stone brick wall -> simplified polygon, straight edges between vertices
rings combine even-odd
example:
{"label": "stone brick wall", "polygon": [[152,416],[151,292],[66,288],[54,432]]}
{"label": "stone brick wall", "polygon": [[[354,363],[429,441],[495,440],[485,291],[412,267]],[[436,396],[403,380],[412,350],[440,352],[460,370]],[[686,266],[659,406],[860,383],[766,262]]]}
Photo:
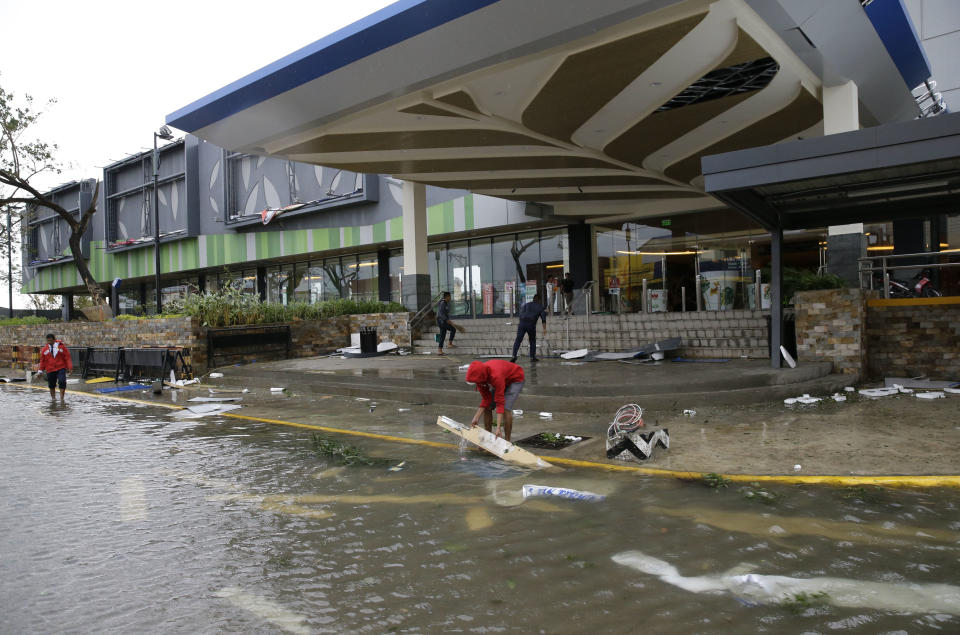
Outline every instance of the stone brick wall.
{"label": "stone brick wall", "polygon": [[866,303],[868,292],[858,289],[831,289],[799,292],[795,295],[796,333],[798,361],[832,361],[835,372],[862,375],[866,366],[868,348],[865,341]]}
{"label": "stone brick wall", "polygon": [[941,380],[960,380],[960,304],[931,304],[909,306],[910,300],[900,300],[902,304],[886,306],[869,306],[867,311],[866,336],[869,353],[868,373],[873,377],[909,377],[924,376]]}
{"label": "stone brick wall", "polygon": [[0,327],[0,347],[21,346],[43,347],[46,333],[54,333],[69,347],[97,347],[102,348],[125,347],[132,348],[154,346],[189,348],[194,368],[204,368],[206,364],[206,341],[200,337],[200,328],[196,318],[181,317],[147,320],[112,320],[100,322],[74,322]]}
{"label": "stone brick wall", "polygon": [[[135,320],[110,320],[102,322],[74,322],[0,327],[0,365],[8,361],[12,347],[43,346],[46,334],[53,332],[70,347],[86,346],[107,348],[118,347],[134,348],[153,346],[181,347],[189,349],[194,372],[198,374],[207,371],[207,328],[200,326],[197,318],[171,318]],[[393,342],[401,346],[409,346],[408,313],[339,316],[317,321],[299,321],[291,323],[291,357],[307,357],[330,352],[338,348],[350,345],[350,333],[359,331],[361,326],[377,327],[379,342]],[[248,361],[257,358],[256,354],[250,354]]]}

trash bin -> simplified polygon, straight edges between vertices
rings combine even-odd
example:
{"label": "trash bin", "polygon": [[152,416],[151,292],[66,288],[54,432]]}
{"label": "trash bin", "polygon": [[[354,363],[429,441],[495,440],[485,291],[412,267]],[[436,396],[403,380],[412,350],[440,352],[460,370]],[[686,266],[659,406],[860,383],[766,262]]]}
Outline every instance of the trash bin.
{"label": "trash bin", "polygon": [[378,341],[377,330],[375,327],[360,327],[360,346],[361,354],[376,353]]}

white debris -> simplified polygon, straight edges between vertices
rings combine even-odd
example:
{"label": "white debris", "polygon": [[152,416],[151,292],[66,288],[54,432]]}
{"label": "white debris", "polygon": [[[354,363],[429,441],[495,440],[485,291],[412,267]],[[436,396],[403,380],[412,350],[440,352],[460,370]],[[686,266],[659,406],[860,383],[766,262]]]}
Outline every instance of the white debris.
{"label": "white debris", "polygon": [[851,386],[848,386],[844,388],[844,391],[849,392],[854,392],[855,390],[855,388]]}
{"label": "white debris", "polygon": [[354,399],[359,402],[363,402],[370,401],[370,399],[368,398],[362,397],[358,397]]}
{"label": "white debris", "polygon": [[522,488],[522,494],[524,498],[536,496],[555,496],[572,500],[587,501],[595,502],[604,500],[606,496],[587,491],[583,491],[561,487],[555,487],[531,484],[524,484]]}
{"label": "white debris", "polygon": [[813,397],[808,394],[803,394],[802,396],[797,398],[797,402],[804,404],[811,404],[816,403],[822,400],[821,398],[817,397]]}
{"label": "white debris", "polygon": [[224,373],[212,372],[209,375],[210,378],[220,378],[224,377]]}
{"label": "white debris", "polygon": [[797,402],[797,398],[787,398],[785,399],[784,400],[784,404],[787,405],[793,405]]}
{"label": "white debris", "polygon": [[696,411],[691,409],[685,409],[682,414],[686,416],[688,416],[692,417],[696,415]]}
{"label": "white debris", "polygon": [[539,412],[539,416],[542,418],[552,418],[553,416],[551,412]]}
{"label": "white debris", "polygon": [[932,399],[945,398],[945,393],[937,391],[934,392],[918,393],[915,395],[917,398],[930,400]]}
{"label": "white debris", "polygon": [[801,471],[802,467],[801,464],[795,464],[793,468],[794,470],[794,471],[798,472]]}
{"label": "white debris", "polygon": [[832,395],[832,399],[836,402],[843,402],[847,400],[847,397],[839,393],[835,393]]}
{"label": "white debris", "polygon": [[513,415],[516,416],[522,416],[524,411],[521,409],[514,409],[513,411]]}
{"label": "white debris", "polygon": [[564,434],[564,439],[571,442],[578,442],[582,440],[582,437],[577,436],[565,435]]}
{"label": "white debris", "polygon": [[892,388],[894,388],[901,393],[906,394],[910,394],[914,392],[914,390],[909,388],[907,388],[899,384],[893,384]]}
{"label": "white debris", "polygon": [[960,394],[960,388],[955,388],[947,387],[942,390],[947,393],[956,394]]}
{"label": "white debris", "polygon": [[409,408],[398,408],[398,412],[401,413],[409,412],[412,410]]}
{"label": "white debris", "polygon": [[270,389],[271,393],[282,392],[286,389],[283,387],[271,387]]}
{"label": "white debris", "polygon": [[458,367],[458,370],[462,372],[465,371],[467,371],[469,368],[469,364],[465,364]]}
{"label": "white debris", "polygon": [[890,387],[892,388],[885,388],[863,389],[859,390],[859,394],[869,397],[882,397],[896,394],[900,391],[896,388]]}

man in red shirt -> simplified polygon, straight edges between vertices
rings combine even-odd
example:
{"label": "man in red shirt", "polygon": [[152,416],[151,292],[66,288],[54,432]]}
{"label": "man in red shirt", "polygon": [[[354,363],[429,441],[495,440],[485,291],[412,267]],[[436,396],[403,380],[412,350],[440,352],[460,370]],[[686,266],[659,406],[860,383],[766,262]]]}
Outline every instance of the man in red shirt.
{"label": "man in red shirt", "polygon": [[471,422],[471,426],[477,426],[482,415],[485,429],[492,433],[492,407],[496,404],[497,420],[497,437],[502,436],[509,442],[511,437],[513,416],[513,406],[522,389],[524,381],[524,372],[521,366],[505,360],[494,359],[487,362],[473,361],[468,368],[465,381],[475,385],[482,396],[482,402]]}
{"label": "man in red shirt", "polygon": [[46,336],[47,342],[40,354],[40,360],[34,370],[46,372],[51,398],[56,398],[55,388],[59,384],[60,392],[60,400],[64,401],[67,373],[73,370],[72,360],[69,351],[62,341],[57,339],[55,334],[51,333]]}

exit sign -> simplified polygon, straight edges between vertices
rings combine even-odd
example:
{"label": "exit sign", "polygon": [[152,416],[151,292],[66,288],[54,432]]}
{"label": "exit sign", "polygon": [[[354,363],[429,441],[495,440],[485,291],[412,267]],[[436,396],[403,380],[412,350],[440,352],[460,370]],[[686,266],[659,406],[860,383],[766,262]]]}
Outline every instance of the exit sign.
{"label": "exit sign", "polygon": [[672,221],[669,219],[665,219],[661,221],[661,225],[662,227],[666,227],[670,226]]}

